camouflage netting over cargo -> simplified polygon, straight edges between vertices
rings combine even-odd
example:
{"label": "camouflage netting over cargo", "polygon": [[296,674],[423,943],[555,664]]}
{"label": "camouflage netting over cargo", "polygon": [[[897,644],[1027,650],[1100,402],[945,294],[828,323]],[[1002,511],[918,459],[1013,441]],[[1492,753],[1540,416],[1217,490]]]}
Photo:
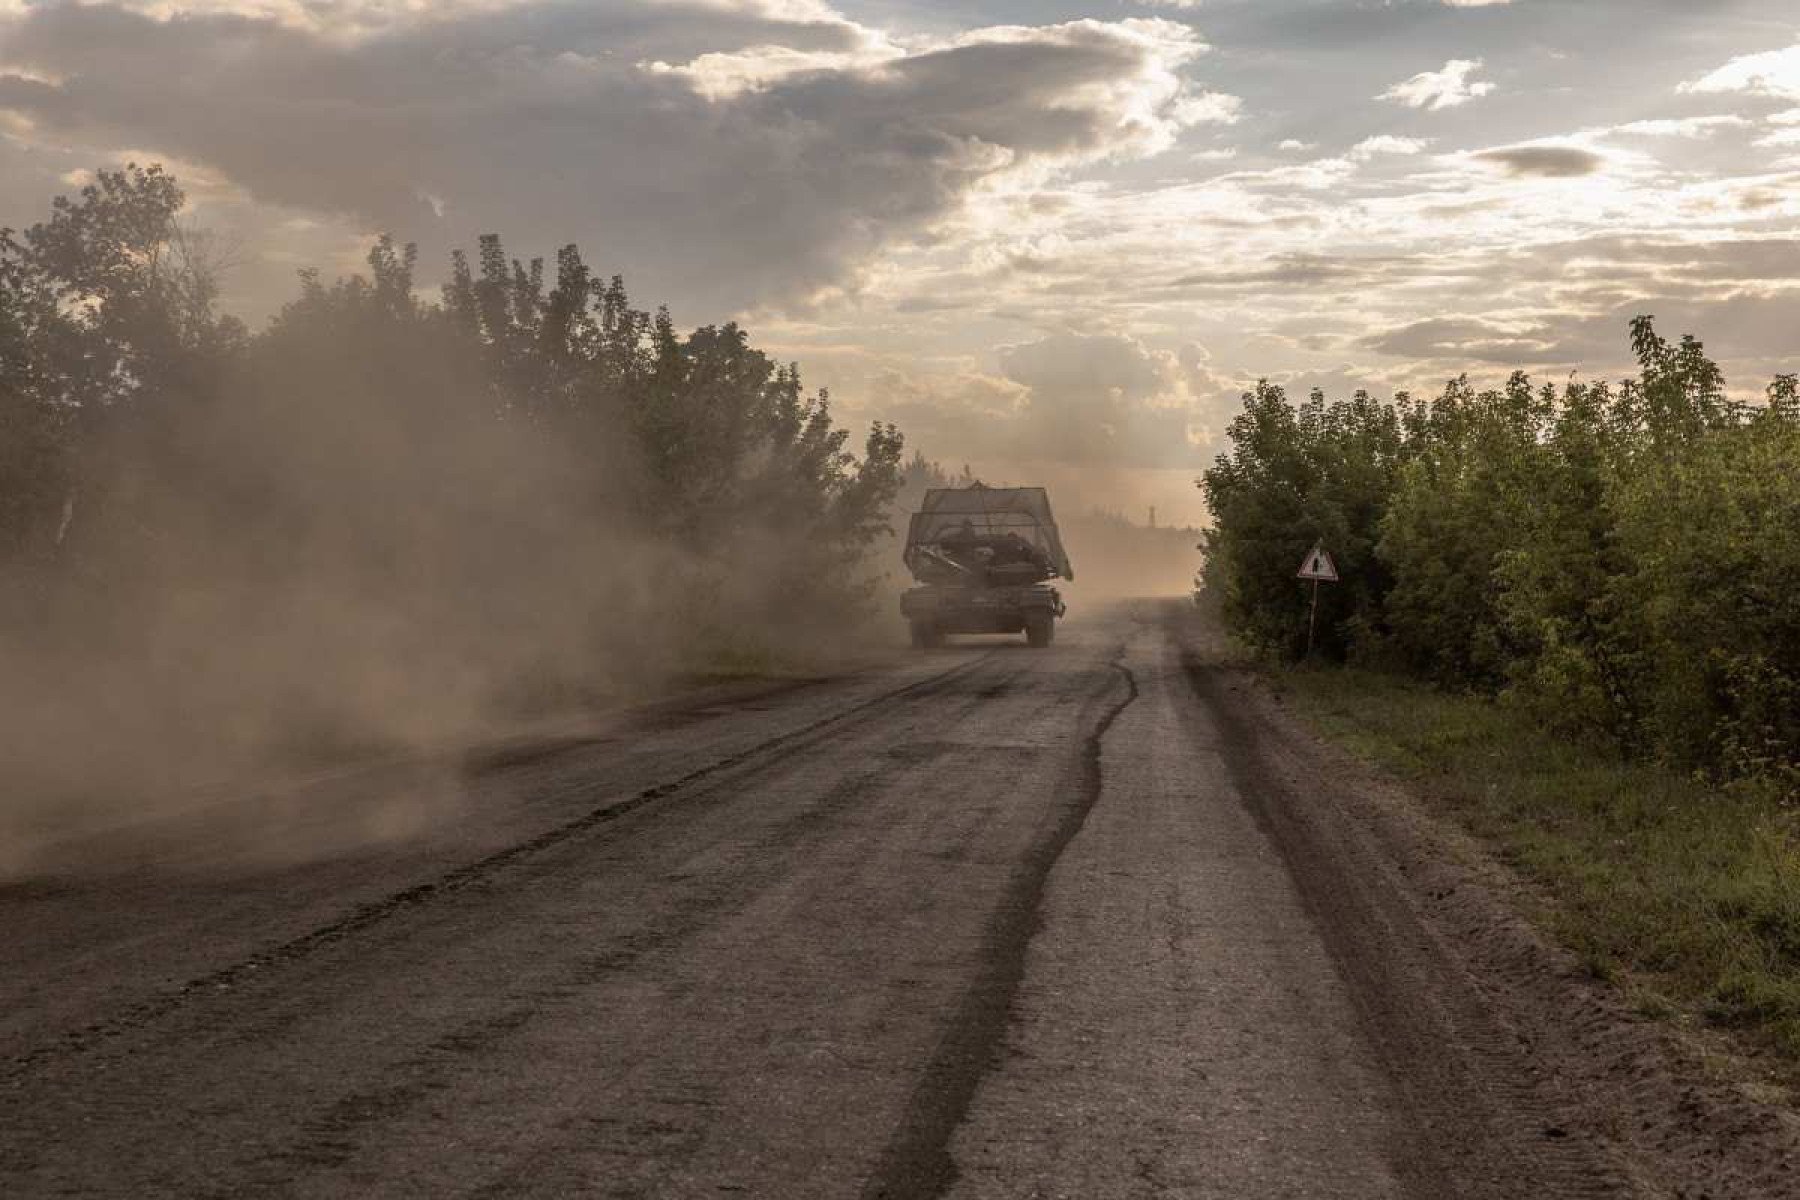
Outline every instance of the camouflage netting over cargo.
{"label": "camouflage netting over cargo", "polygon": [[978,484],[970,488],[930,490],[910,523],[903,561],[921,583],[992,585],[1031,584],[1057,577],[1073,579],[1072,568],[1060,540],[1044,488],[990,488]]}

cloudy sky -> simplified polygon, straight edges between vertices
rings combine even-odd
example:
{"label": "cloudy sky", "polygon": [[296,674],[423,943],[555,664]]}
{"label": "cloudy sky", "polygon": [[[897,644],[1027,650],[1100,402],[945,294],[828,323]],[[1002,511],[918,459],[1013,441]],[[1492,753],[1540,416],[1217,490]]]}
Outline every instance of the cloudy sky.
{"label": "cloudy sky", "polygon": [[1622,371],[1627,317],[1642,311],[1703,338],[1745,392],[1800,366],[1800,9],[1789,0],[266,0],[0,0],[0,224],[29,224],[89,169],[131,158],[168,163],[189,188],[195,221],[237,245],[227,302],[255,320],[292,294],[295,268],[352,271],[374,231],[419,242],[430,265],[480,232],[499,231],[516,254],[546,254],[573,240],[600,270],[624,272],[640,304],[669,303],[683,325],[741,318],[758,344],[801,362],[810,382],[830,386],[846,419],[896,419],[926,454],[1009,481],[1046,480],[1072,503],[1201,518],[1192,477],[1208,460],[1243,388],[1262,375],[1302,388],[1430,388],[1460,370],[1495,380],[1517,365],[1547,377]]}

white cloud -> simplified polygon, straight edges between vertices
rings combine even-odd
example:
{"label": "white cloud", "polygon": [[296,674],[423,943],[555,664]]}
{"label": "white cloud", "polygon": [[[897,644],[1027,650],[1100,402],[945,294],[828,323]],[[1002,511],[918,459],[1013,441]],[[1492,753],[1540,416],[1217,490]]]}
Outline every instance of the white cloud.
{"label": "white cloud", "polygon": [[1224,124],[1235,124],[1241,119],[1243,103],[1240,97],[1214,92],[1204,92],[1196,95],[1182,97],[1175,102],[1172,112],[1175,119],[1184,125],[1209,123]]}
{"label": "white cloud", "polygon": [[1291,138],[1279,142],[1278,149],[1285,151],[1301,152],[1316,149],[1316,143],[1308,142]]}
{"label": "white cloud", "polygon": [[1355,161],[1367,161],[1381,155],[1404,156],[1418,155],[1429,147],[1430,141],[1426,139],[1388,135],[1376,135],[1356,144],[1348,153],[1348,157]]}
{"label": "white cloud", "polygon": [[1177,467],[1194,463],[1204,435],[1205,408],[1224,388],[1208,364],[1209,356],[1196,344],[1177,351],[1151,349],[1136,338],[1119,334],[1061,334],[999,349],[1001,374],[1025,390],[1016,425],[1001,444],[1024,456],[1064,462],[1147,467]]}
{"label": "white cloud", "polygon": [[1711,136],[1724,129],[1750,127],[1754,122],[1735,114],[1716,115],[1675,119],[1654,119],[1637,121],[1596,131],[1595,136],[1625,135],[1629,136],[1701,138]]}
{"label": "white cloud", "polygon": [[1375,98],[1403,103],[1409,107],[1435,111],[1458,106],[1493,92],[1496,86],[1491,82],[1471,80],[1471,76],[1482,67],[1482,60],[1455,59],[1447,62],[1441,71],[1421,73],[1390,88]]}
{"label": "white cloud", "polygon": [[1334,190],[1356,175],[1359,166],[1347,156],[1334,156],[1257,171],[1238,172],[1226,177],[1226,182],[1235,186],[1278,194],[1297,189],[1303,191],[1321,191]]}
{"label": "white cloud", "polygon": [[1743,92],[1789,98],[1800,98],[1800,43],[1785,49],[1740,56],[1700,79],[1684,83],[1679,90],[1685,93]]}
{"label": "white cloud", "polygon": [[647,71],[685,79],[695,91],[711,100],[728,100],[748,92],[761,91],[785,78],[811,71],[839,71],[870,68],[903,56],[905,52],[886,40],[872,39],[849,50],[806,50],[776,45],[759,45],[736,51],[703,54],[680,66],[653,60],[642,65]]}

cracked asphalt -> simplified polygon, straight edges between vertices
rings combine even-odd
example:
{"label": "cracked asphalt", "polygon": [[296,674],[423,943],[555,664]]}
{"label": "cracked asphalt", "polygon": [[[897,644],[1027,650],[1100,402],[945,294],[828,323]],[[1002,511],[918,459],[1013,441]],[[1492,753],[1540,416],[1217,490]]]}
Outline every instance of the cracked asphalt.
{"label": "cracked asphalt", "polygon": [[1407,1197],[1658,1194],[1501,1003],[1510,982],[1483,977],[1411,898],[1404,872],[1368,859],[1312,798],[1349,784],[1317,777],[1258,729],[1252,703],[1184,608],[1143,604],[1070,619],[1048,651],[980,638],[859,675],[666,704],[551,741],[516,743],[460,760],[351,769],[61,845],[0,890],[0,1195],[17,1196]]}

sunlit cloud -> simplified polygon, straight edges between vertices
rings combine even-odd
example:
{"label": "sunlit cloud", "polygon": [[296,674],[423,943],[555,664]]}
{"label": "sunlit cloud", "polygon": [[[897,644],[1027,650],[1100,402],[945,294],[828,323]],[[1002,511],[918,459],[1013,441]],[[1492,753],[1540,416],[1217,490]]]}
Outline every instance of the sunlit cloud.
{"label": "sunlit cloud", "polygon": [[1671,119],[1653,119],[1636,121],[1595,131],[1595,136],[1610,136],[1702,138],[1711,137],[1725,130],[1751,128],[1755,123],[1738,114],[1715,114],[1717,115]]}
{"label": "sunlit cloud", "polygon": [[1196,95],[1184,96],[1175,102],[1172,114],[1182,125],[1213,124],[1236,124],[1243,116],[1243,101],[1239,97],[1216,92],[1203,92]]}
{"label": "sunlit cloud", "polygon": [[1696,80],[1682,84],[1681,91],[1691,93],[1743,92],[1788,98],[1800,98],[1800,43],[1785,49],[1749,54],[1732,59],[1723,66]]}
{"label": "sunlit cloud", "polygon": [[[349,270],[376,231],[422,241],[422,283],[432,286],[450,247],[491,229],[526,256],[575,240],[599,270],[623,272],[643,302],[669,301],[683,323],[740,318],[771,351],[799,361],[847,420],[893,419],[933,458],[1168,480],[1163,510],[1198,518],[1190,472],[1205,464],[1243,389],[1265,376],[1295,388],[1429,389],[1459,370],[1611,371],[1627,363],[1623,323],[1638,311],[1706,337],[1735,381],[1794,369],[1792,331],[1800,321],[1800,103],[1788,51],[1770,51],[1767,30],[1792,16],[1783,0],[1634,21],[1628,0],[1559,5],[1116,4],[1107,20],[1044,21],[1003,0],[835,8],[818,0],[398,3],[258,0],[166,7],[48,1],[0,19],[0,225],[39,220],[50,197],[127,155],[177,164],[201,222],[239,232],[255,250],[227,282],[228,301],[255,317],[291,297],[296,267]],[[1724,50],[1695,61],[1696,34]]]}
{"label": "sunlit cloud", "polygon": [[1379,135],[1364,140],[1350,149],[1347,157],[1354,161],[1365,161],[1382,155],[1411,156],[1424,152],[1431,144],[1429,139],[1384,135]]}
{"label": "sunlit cloud", "polygon": [[835,50],[798,49],[776,45],[762,45],[736,51],[707,53],[679,65],[654,60],[641,65],[648,71],[681,79],[708,100],[728,101],[748,92],[761,91],[786,78],[809,72],[829,72],[871,68],[905,55],[905,51],[882,38],[870,37],[849,49]]}
{"label": "sunlit cloud", "polygon": [[1496,87],[1492,82],[1476,81],[1471,78],[1482,66],[1482,61],[1457,59],[1448,61],[1441,71],[1423,72],[1395,85],[1378,95],[1377,99],[1391,100],[1410,107],[1434,111],[1456,107],[1492,93]]}
{"label": "sunlit cloud", "polygon": [[900,44],[812,5],[738,6],[731,21],[696,22],[696,0],[639,1],[596,8],[550,7],[515,29],[524,11],[434,23],[428,32],[348,46],[269,18],[188,17],[176,22],[95,4],[34,8],[0,42],[0,70],[0,107],[54,128],[58,139],[108,149],[131,143],[208,166],[264,201],[319,211],[445,244],[517,221],[620,254],[631,275],[697,307],[809,306],[851,293],[888,245],[926,232],[980,195],[1010,186],[1039,187],[1063,170],[1160,154],[1193,125],[1236,120],[1236,99],[1196,86],[1186,71],[1208,48],[1191,26],[1159,19],[976,28],[946,39]]}

